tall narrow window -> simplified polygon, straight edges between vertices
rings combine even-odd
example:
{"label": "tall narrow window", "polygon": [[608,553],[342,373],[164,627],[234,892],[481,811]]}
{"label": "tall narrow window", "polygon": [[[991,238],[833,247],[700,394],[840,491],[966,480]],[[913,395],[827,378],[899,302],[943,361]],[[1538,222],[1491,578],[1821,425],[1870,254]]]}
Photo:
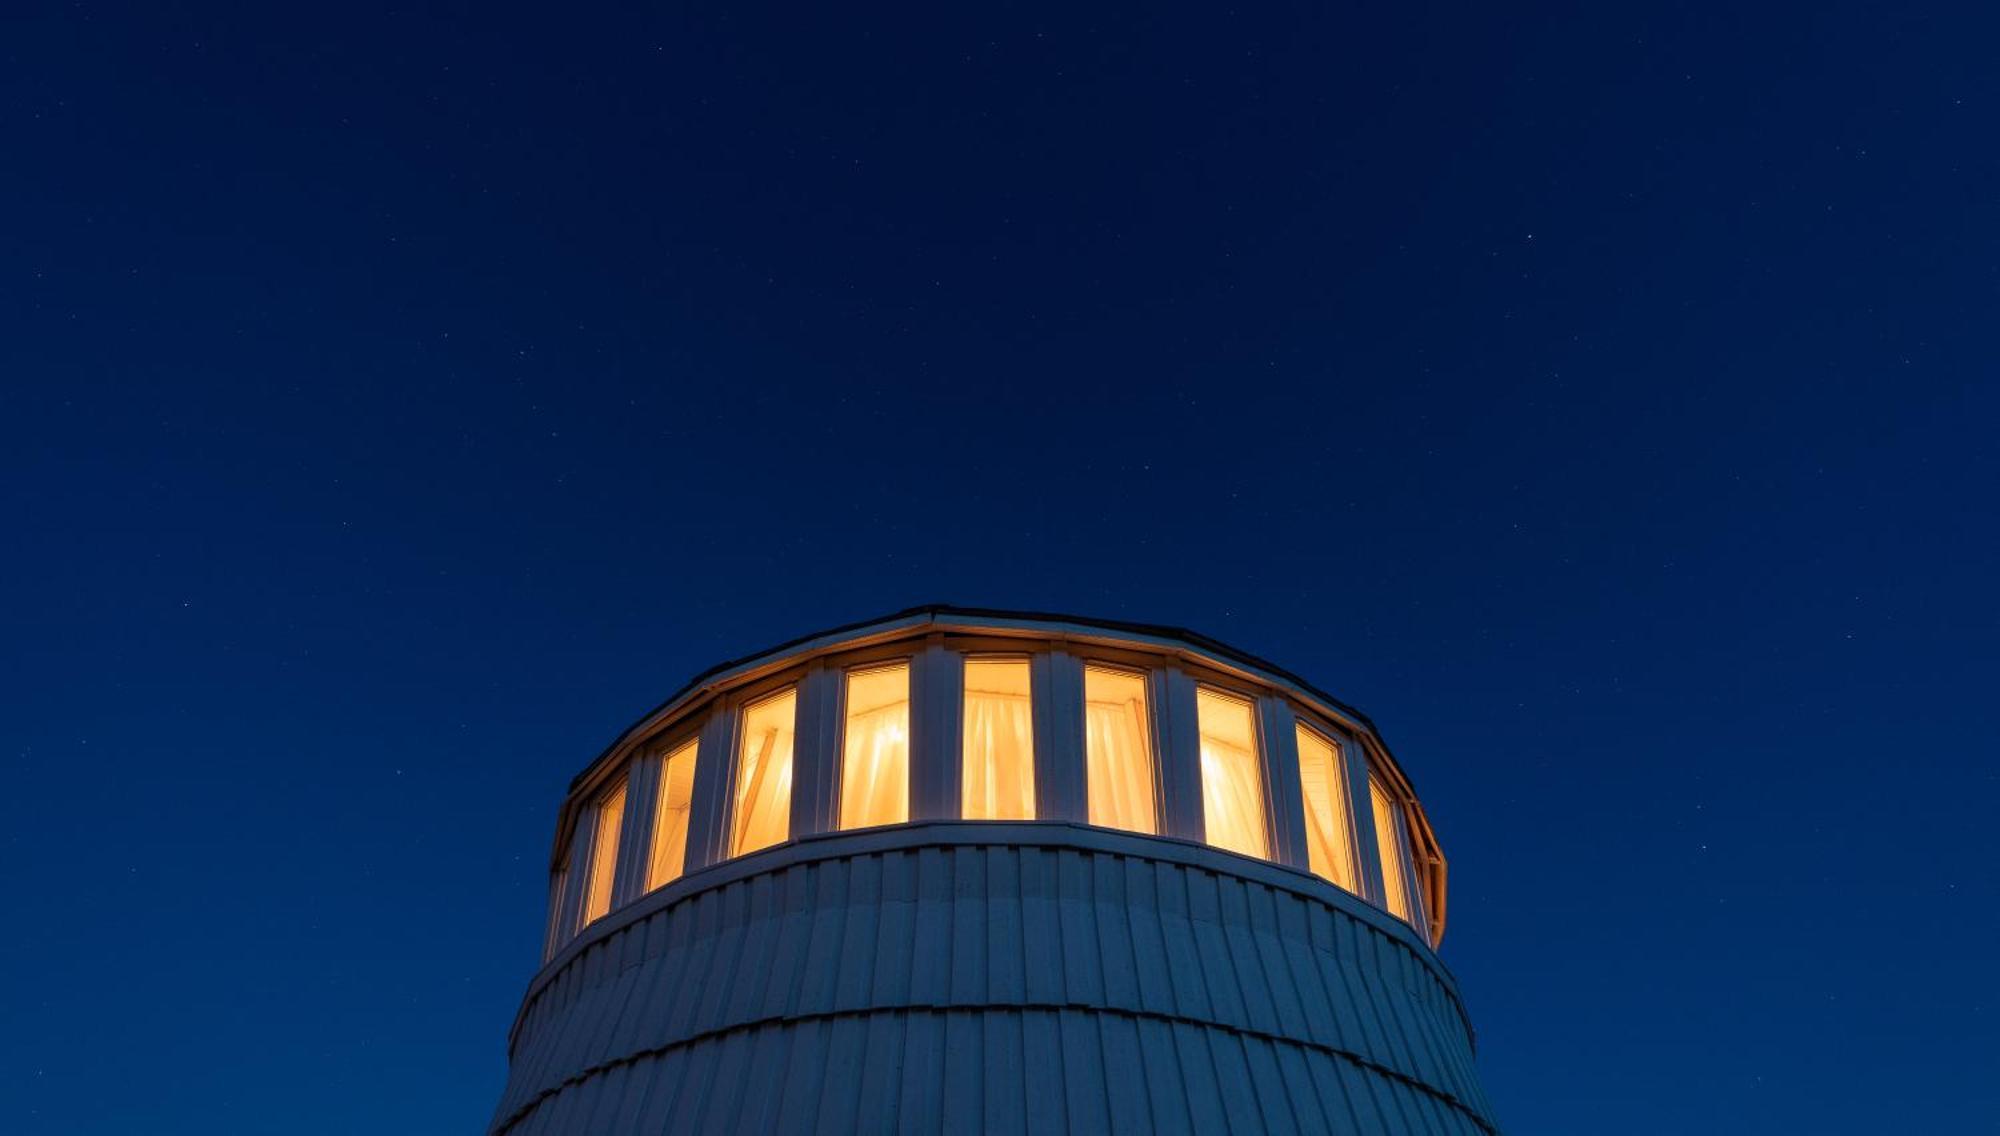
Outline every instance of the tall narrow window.
{"label": "tall narrow window", "polygon": [[1406,873],[1407,847],[1402,811],[1378,781],[1371,776],[1369,784],[1377,847],[1385,894],[1385,905],[1390,912],[1407,922],[1413,922],[1410,890]]}
{"label": "tall narrow window", "polygon": [[583,921],[586,925],[610,912],[626,795],[626,782],[622,779],[599,799],[594,826]]}
{"label": "tall narrow window", "polygon": [[964,663],[962,816],[967,819],[1032,819],[1035,813],[1030,666],[1027,660],[973,658]]}
{"label": "tall narrow window", "polygon": [[1252,705],[1247,701],[1206,688],[1197,689],[1197,708],[1206,834],[1208,844],[1262,858],[1268,856],[1262,782],[1259,770]]}
{"label": "tall narrow window", "polygon": [[679,877],[683,873],[698,748],[697,740],[691,739],[665,755],[662,765],[647,879],[647,890],[655,889]]}
{"label": "tall narrow window", "polygon": [[1155,804],[1155,771],[1149,729],[1145,679],[1143,675],[1093,666],[1084,668],[1085,693],[1088,815],[1091,824],[1149,833],[1157,832]]}
{"label": "tall narrow window", "polygon": [[554,873],[551,884],[550,915],[544,950],[544,961],[549,960],[566,941],[568,930],[563,924],[562,914],[569,875],[567,869],[560,869]]}
{"label": "tall narrow window", "polygon": [[846,680],[846,702],[839,826],[844,829],[905,822],[909,814],[909,748],[910,680],[908,663],[848,672]]}
{"label": "tall narrow window", "polygon": [[1347,790],[1340,747],[1302,724],[1296,731],[1302,796],[1305,808],[1306,832],[1310,871],[1351,892],[1357,892],[1352,830],[1348,817]]}
{"label": "tall narrow window", "polygon": [[797,694],[793,687],[744,709],[738,759],[731,855],[737,856],[787,840],[789,832]]}

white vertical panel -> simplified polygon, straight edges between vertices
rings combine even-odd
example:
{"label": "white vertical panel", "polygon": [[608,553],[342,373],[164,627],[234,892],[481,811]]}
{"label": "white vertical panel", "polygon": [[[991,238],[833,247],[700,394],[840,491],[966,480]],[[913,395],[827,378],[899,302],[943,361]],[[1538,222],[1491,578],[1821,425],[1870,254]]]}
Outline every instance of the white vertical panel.
{"label": "white vertical panel", "polygon": [[1034,752],[1037,819],[1082,822],[1089,820],[1086,780],[1083,665],[1080,659],[1058,648],[1033,656],[1031,688],[1034,729]]}
{"label": "white vertical panel", "polygon": [[1306,841],[1303,797],[1300,782],[1295,717],[1287,701],[1281,697],[1267,695],[1258,699],[1270,833],[1270,850],[1275,861],[1302,870],[1309,870],[1309,855]]}
{"label": "white vertical panel", "polygon": [[834,666],[814,665],[802,678],[798,687],[790,824],[790,838],[837,829],[840,764],[841,707],[843,702],[845,670]]}
{"label": "white vertical panel", "polygon": [[615,910],[644,894],[654,820],[657,809],[658,783],[663,759],[657,753],[636,758],[628,763],[626,796],[616,871],[611,898],[612,909]]}
{"label": "white vertical panel", "polygon": [[683,874],[691,874],[725,858],[731,814],[728,803],[736,759],[734,751],[738,712],[734,700],[717,699],[711,706],[700,731],[689,823],[689,844]]}
{"label": "white vertical panel", "polygon": [[961,755],[963,664],[961,655],[946,648],[941,639],[932,639],[912,661],[911,771],[912,820],[956,818],[959,814],[962,778]]}
{"label": "white vertical panel", "polygon": [[1196,702],[1196,685],[1192,678],[1178,668],[1169,666],[1150,672],[1159,732],[1158,750],[1163,809],[1161,819],[1161,834],[1199,842],[1205,838],[1205,817],[1200,755],[1199,723]]}
{"label": "white vertical panel", "polygon": [[1355,831],[1358,878],[1363,887],[1363,894],[1373,903],[1386,909],[1384,884],[1377,849],[1376,837],[1367,770],[1371,759],[1357,739],[1343,732],[1338,737],[1348,789],[1349,813]]}

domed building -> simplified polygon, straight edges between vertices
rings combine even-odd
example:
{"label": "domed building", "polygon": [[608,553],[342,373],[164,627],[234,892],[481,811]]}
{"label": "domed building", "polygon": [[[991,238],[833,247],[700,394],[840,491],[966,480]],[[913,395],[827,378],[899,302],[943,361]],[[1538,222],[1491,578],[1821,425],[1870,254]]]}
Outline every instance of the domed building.
{"label": "domed building", "polygon": [[703,673],[624,733],[572,781],[556,830],[545,955],[509,1034],[510,1076],[489,1131],[495,1136],[598,1133],[1013,1132],[1488,1134],[1498,1131],[1474,1069],[1473,1032],[1453,979],[1434,953],[1445,927],[1446,863],[1409,782],[1365,716],[1274,665],[1187,631],[1088,619],[931,606],[801,639]]}

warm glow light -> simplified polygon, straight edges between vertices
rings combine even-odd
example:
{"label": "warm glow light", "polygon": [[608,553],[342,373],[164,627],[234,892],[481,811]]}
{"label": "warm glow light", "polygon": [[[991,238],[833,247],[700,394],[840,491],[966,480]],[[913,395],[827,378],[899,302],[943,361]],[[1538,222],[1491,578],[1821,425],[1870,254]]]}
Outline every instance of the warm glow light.
{"label": "warm glow light", "polygon": [[[636,896],[675,884],[698,865],[731,860],[800,839],[804,856],[821,835],[909,825],[915,817],[949,816],[950,802],[930,800],[952,774],[949,717],[959,713],[960,818],[974,822],[1055,820],[1138,834],[1197,839],[1210,848],[1306,869],[1429,937],[1444,915],[1443,867],[1420,808],[1394,765],[1370,761],[1374,737],[1336,712],[1311,711],[1303,693],[1279,683],[1141,641],[1066,632],[1038,638],[1007,624],[982,637],[902,628],[806,645],[742,672],[730,672],[617,756],[630,763],[600,771],[569,800],[550,897],[547,950],[553,951]],[[1191,776],[1200,778],[1201,829],[1194,818]],[[701,781],[703,817],[694,825],[696,780]],[[807,796],[794,801],[794,779],[803,779]],[[621,831],[632,808],[633,833]]]}
{"label": "warm glow light", "polygon": [[1149,833],[1156,833],[1154,760],[1150,743],[1145,678],[1139,674],[1096,667],[1085,667],[1085,687],[1088,817],[1091,824]]}
{"label": "warm glow light", "polygon": [[1035,812],[1030,666],[1026,660],[973,658],[964,663],[962,816],[967,819],[1033,819]]}
{"label": "warm glow light", "polygon": [[1370,777],[1370,796],[1385,895],[1385,905],[1391,913],[1409,923],[1412,917],[1409,889],[1404,868],[1405,839],[1401,811],[1379,782]]}
{"label": "warm glow light", "polygon": [[626,784],[622,779],[601,798],[597,808],[583,920],[587,924],[606,914],[610,909],[626,794]]}
{"label": "warm glow light", "polygon": [[1348,820],[1347,791],[1339,747],[1302,725],[1296,731],[1302,794],[1304,805],[1310,870],[1351,892],[1357,891],[1351,827]]}
{"label": "warm glow light", "polygon": [[735,796],[735,821],[732,831],[731,856],[737,856],[784,841],[789,837],[797,690],[790,687],[783,692],[749,706],[743,712]]}
{"label": "warm glow light", "polygon": [[1267,857],[1266,827],[1252,707],[1249,702],[1203,687],[1196,692],[1206,835],[1208,844],[1262,858]]}
{"label": "warm glow light", "polygon": [[648,891],[680,877],[683,873],[698,747],[698,741],[691,739],[667,755],[662,765],[647,884]]}
{"label": "warm glow light", "polygon": [[909,664],[900,663],[890,666],[852,671],[847,674],[846,705],[839,824],[844,829],[905,822],[909,814]]}

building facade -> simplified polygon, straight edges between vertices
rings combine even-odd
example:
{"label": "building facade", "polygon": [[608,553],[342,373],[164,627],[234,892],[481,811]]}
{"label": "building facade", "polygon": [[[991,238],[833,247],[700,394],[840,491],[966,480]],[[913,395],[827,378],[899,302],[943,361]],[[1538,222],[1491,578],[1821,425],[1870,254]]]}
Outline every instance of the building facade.
{"label": "building facade", "polygon": [[1272,665],[1187,631],[1066,617],[929,606],[803,639],[705,672],[622,735],[573,781],[557,824],[544,966],[531,982],[509,1037],[510,1077],[489,1129],[493,1136],[645,1132],[1242,1132],[1484,1134],[1498,1131],[1474,1070],[1472,1030],[1453,980],[1434,953],[1445,927],[1445,861],[1410,784],[1365,716]]}

